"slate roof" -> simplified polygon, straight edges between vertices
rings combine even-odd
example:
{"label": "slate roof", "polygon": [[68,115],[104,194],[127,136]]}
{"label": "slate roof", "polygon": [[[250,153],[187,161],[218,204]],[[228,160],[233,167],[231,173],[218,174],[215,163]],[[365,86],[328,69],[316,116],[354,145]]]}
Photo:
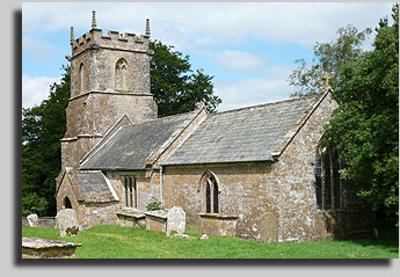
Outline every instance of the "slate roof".
{"label": "slate roof", "polygon": [[179,164],[190,164],[255,161],[272,161],[274,152],[278,150],[280,145],[287,139],[292,136],[296,127],[310,111],[317,99],[313,97],[302,98],[272,103],[212,114],[210,114],[181,146],[176,149],[174,153],[161,163],[166,165]]}
{"label": "slate roof", "polygon": [[109,189],[107,185],[106,181],[103,175],[100,170],[96,171],[79,171],[76,173],[76,177],[79,185],[79,190],[84,193],[91,192],[101,192],[108,191]]}
{"label": "slate roof", "polygon": [[121,127],[114,135],[110,137],[108,141],[101,144],[101,146],[90,154],[80,167],[82,169],[117,169],[122,170],[127,169],[131,170],[136,169],[143,169],[146,165],[146,161],[170,139],[173,134],[185,126],[193,119],[197,112],[190,112],[183,114],[156,119],[156,120],[139,124],[135,124]]}
{"label": "slate roof", "polygon": [[78,201],[83,201],[87,203],[106,203],[114,201],[118,201],[116,194],[111,185],[104,174],[99,170],[80,170],[75,172],[71,172],[69,175],[72,184],[76,189]]}

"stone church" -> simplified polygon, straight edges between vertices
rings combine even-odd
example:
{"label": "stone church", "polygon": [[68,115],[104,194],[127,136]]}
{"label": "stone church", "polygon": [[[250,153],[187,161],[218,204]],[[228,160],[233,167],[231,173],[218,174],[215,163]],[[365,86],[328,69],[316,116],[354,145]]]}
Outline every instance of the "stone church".
{"label": "stone church", "polygon": [[214,113],[209,113],[201,103],[192,112],[159,118],[150,85],[150,60],[153,52],[149,49],[150,28],[148,19],[144,35],[111,31],[106,34],[96,26],[94,12],[91,29],[76,40],[71,26],[71,56],[67,57],[71,66],[71,93],[67,110],[67,123],[65,137],[61,139],[62,153],[62,168],[57,181],[57,209],[72,208],[77,212],[79,222],[84,228],[99,224],[116,224],[118,212],[127,208],[143,211],[152,199],[158,199],[166,209],[178,205],[186,212],[188,223],[199,226],[202,233],[214,235],[230,235],[267,242],[299,241],[323,239],[354,228],[354,220],[347,220],[342,216],[347,210],[345,192],[340,180],[340,165],[336,152],[322,148],[319,144],[326,124],[337,104],[331,99],[331,88],[327,84],[317,96],[300,98]]}

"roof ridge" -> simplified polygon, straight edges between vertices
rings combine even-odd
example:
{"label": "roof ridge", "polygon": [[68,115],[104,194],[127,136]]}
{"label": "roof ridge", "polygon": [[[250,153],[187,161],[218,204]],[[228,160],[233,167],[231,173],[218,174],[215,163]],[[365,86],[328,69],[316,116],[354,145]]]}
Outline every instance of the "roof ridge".
{"label": "roof ridge", "polygon": [[193,113],[195,113],[195,111],[190,111],[188,112],[182,113],[168,116],[157,118],[142,122],[136,123],[134,123],[127,125],[122,126],[123,128],[131,126],[134,126],[143,125],[166,119],[170,119],[174,117],[178,117],[187,115]]}
{"label": "roof ridge", "polygon": [[318,95],[313,94],[311,95],[307,95],[305,96],[288,99],[272,102],[265,103],[249,106],[238,108],[233,109],[220,112],[218,112],[210,114],[211,116],[215,116],[221,114],[222,114],[239,111],[254,108],[259,108],[263,107],[268,106],[279,104],[287,102],[293,102],[302,100],[302,101],[307,99],[310,98],[316,98],[317,101],[320,98],[316,96]]}

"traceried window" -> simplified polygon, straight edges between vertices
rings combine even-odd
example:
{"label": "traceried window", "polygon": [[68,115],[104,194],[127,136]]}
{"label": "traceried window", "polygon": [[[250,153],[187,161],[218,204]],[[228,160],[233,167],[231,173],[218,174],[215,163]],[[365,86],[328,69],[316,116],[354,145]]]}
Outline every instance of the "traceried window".
{"label": "traceried window", "polygon": [[86,77],[85,66],[82,64],[84,63],[81,63],[79,69],[79,93],[82,93],[86,91],[86,80],[85,75]]}
{"label": "traceried window", "polygon": [[339,209],[342,207],[341,194],[340,165],[339,158],[338,154],[336,150],[328,149],[324,149],[318,148],[316,152],[315,171],[315,181],[316,197],[317,205],[318,209],[328,210],[333,209]]}
{"label": "traceried window", "polygon": [[137,185],[137,181],[135,176],[123,176],[123,181],[125,192],[125,205],[128,207],[138,208],[138,198]]}
{"label": "traceried window", "polygon": [[218,185],[217,181],[215,177],[211,172],[207,172],[203,177],[201,183],[203,192],[204,202],[204,211],[207,213],[219,213],[219,192]]}
{"label": "traceried window", "polygon": [[125,59],[119,59],[116,64],[115,69],[115,86],[116,90],[128,90],[128,82],[129,74],[128,65]]}

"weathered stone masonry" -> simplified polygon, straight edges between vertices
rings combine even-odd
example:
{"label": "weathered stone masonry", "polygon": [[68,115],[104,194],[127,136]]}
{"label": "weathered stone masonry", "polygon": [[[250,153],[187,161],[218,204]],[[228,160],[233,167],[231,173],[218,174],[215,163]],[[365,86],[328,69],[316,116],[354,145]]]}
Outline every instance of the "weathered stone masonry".
{"label": "weathered stone masonry", "polygon": [[79,222],[84,228],[99,224],[118,224],[118,215],[129,213],[144,214],[147,205],[152,198],[161,200],[165,208],[180,206],[186,213],[189,222],[199,226],[201,231],[210,235],[236,236],[267,242],[302,241],[328,238],[355,230],[359,222],[369,222],[368,218],[361,215],[359,209],[353,212],[354,220],[347,216],[352,209],[347,190],[342,191],[343,204],[339,209],[319,210],[316,198],[315,172],[316,152],[326,124],[337,104],[331,99],[331,90],[328,85],[316,96],[271,103],[218,113],[208,113],[201,104],[193,112],[157,119],[157,108],[150,90],[150,76],[149,23],[147,22],[146,35],[122,34],[112,31],[106,36],[93,22],[91,31],[76,39],[71,32],[71,96],[67,110],[67,131],[62,141],[62,169],[57,180],[57,210],[70,205],[77,213]]}
{"label": "weathered stone masonry", "polygon": [[[188,214],[189,220],[199,225],[199,213],[203,212],[202,197],[200,183],[202,175],[208,170],[214,173],[219,179],[219,188],[220,214],[238,215],[237,236],[267,241],[282,241],[320,239],[326,236],[325,224],[316,208],[314,181],[314,168],[315,150],[323,133],[323,126],[328,122],[332,110],[337,106],[328,93],[325,98],[313,113],[304,124],[275,162],[239,163],[230,163],[184,166],[166,166],[164,176],[164,198],[167,207],[178,205],[182,206]],[[276,237],[273,228],[274,224],[278,226]]]}

